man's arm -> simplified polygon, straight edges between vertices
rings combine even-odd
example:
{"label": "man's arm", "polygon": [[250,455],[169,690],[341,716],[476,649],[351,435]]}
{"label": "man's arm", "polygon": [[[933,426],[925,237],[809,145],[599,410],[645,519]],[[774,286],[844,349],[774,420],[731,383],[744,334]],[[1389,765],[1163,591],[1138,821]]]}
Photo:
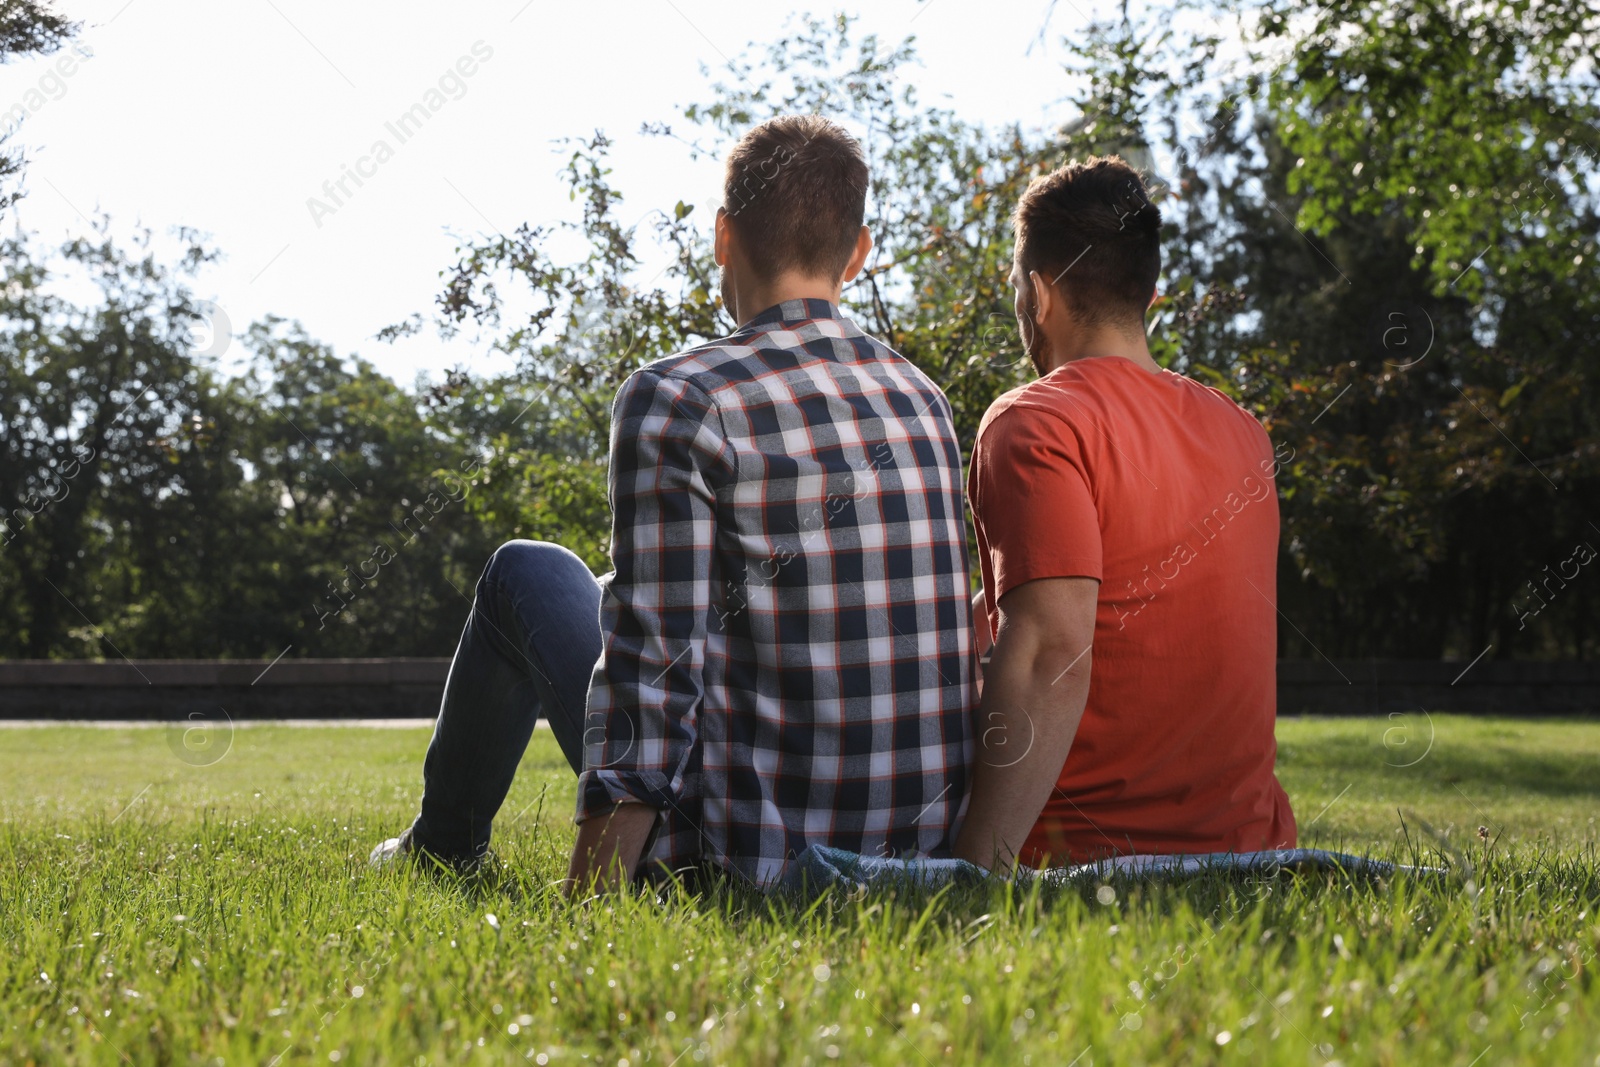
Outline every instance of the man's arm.
{"label": "man's arm", "polygon": [[987,868],[1010,868],[1056,784],[1082,717],[1088,697],[1099,581],[1091,578],[1048,578],[1032,580],[1005,593],[999,602],[1000,626],[983,684],[973,789],[965,820],[953,854]]}
{"label": "man's arm", "polygon": [[609,892],[631,882],[659,813],[642,803],[620,803],[608,813],[593,816],[579,824],[579,829],[564,888],[568,896],[588,892]]}
{"label": "man's arm", "polygon": [[592,678],[585,718],[584,769],[579,778],[576,819],[580,828],[569,871],[568,892],[613,888],[636,870],[657,817],[676,806],[698,734],[715,538],[715,482],[729,473],[720,419],[709,398],[690,382],[643,369],[623,383],[614,406],[607,482],[613,515],[611,555],[614,571],[601,600],[602,654]]}

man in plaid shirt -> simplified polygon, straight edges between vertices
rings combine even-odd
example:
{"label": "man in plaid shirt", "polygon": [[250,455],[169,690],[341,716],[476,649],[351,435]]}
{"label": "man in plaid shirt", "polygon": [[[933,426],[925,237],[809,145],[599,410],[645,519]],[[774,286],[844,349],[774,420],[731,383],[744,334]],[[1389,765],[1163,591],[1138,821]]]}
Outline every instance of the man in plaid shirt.
{"label": "man in plaid shirt", "polygon": [[612,573],[600,583],[559,546],[512,541],[489,563],[455,661],[426,765],[422,813],[409,831],[375,850],[375,862],[416,849],[461,864],[481,856],[537,714],[545,714],[579,777],[578,829],[568,886],[613,885],[625,878],[712,865],[769,885],[812,843],[886,857],[947,853],[965,802],[973,749],[974,663],[960,455],[947,399],[926,376],[839,313],[840,288],[860,271],[872,244],[862,221],[868,173],[857,142],[837,125],[816,117],[788,117],[755,128],[733,149],[715,231],[724,302],[741,326],[731,336],[651,364],[628,378],[615,399],[611,439]]}

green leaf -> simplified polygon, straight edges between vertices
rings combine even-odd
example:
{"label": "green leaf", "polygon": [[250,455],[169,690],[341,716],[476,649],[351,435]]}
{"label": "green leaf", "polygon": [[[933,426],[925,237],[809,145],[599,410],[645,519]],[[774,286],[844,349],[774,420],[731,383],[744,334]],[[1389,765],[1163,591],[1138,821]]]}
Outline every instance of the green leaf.
{"label": "green leaf", "polygon": [[1525,377],[1503,391],[1499,399],[1498,405],[1501,410],[1505,410],[1509,405],[1513,403],[1532,379]]}

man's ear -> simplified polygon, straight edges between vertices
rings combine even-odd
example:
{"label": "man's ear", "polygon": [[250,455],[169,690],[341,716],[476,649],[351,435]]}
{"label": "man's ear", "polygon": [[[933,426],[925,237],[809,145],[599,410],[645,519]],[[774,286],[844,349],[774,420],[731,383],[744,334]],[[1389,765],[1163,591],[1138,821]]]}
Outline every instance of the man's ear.
{"label": "man's ear", "polygon": [[842,283],[847,283],[853,280],[864,267],[865,261],[873,246],[873,242],[870,232],[864,224],[859,231],[856,242],[855,249],[842,277]]}
{"label": "man's ear", "polygon": [[1033,317],[1038,324],[1042,325],[1054,315],[1059,315],[1064,309],[1062,297],[1054,285],[1044,278],[1038,271],[1029,271],[1029,280],[1033,293]]}
{"label": "man's ear", "polygon": [[714,262],[719,267],[726,267],[728,263],[728,251],[729,245],[734,239],[730,220],[725,207],[719,207],[715,218],[714,229]]}

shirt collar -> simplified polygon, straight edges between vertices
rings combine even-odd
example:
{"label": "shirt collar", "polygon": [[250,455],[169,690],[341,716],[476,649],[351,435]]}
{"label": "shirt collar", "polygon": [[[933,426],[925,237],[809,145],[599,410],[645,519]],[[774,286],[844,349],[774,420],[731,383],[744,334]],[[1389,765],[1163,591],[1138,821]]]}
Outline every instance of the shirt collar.
{"label": "shirt collar", "polygon": [[781,302],[756,315],[741,326],[741,331],[756,327],[780,324],[789,324],[818,319],[839,319],[843,318],[837,306],[830,301],[812,298],[798,298]]}

